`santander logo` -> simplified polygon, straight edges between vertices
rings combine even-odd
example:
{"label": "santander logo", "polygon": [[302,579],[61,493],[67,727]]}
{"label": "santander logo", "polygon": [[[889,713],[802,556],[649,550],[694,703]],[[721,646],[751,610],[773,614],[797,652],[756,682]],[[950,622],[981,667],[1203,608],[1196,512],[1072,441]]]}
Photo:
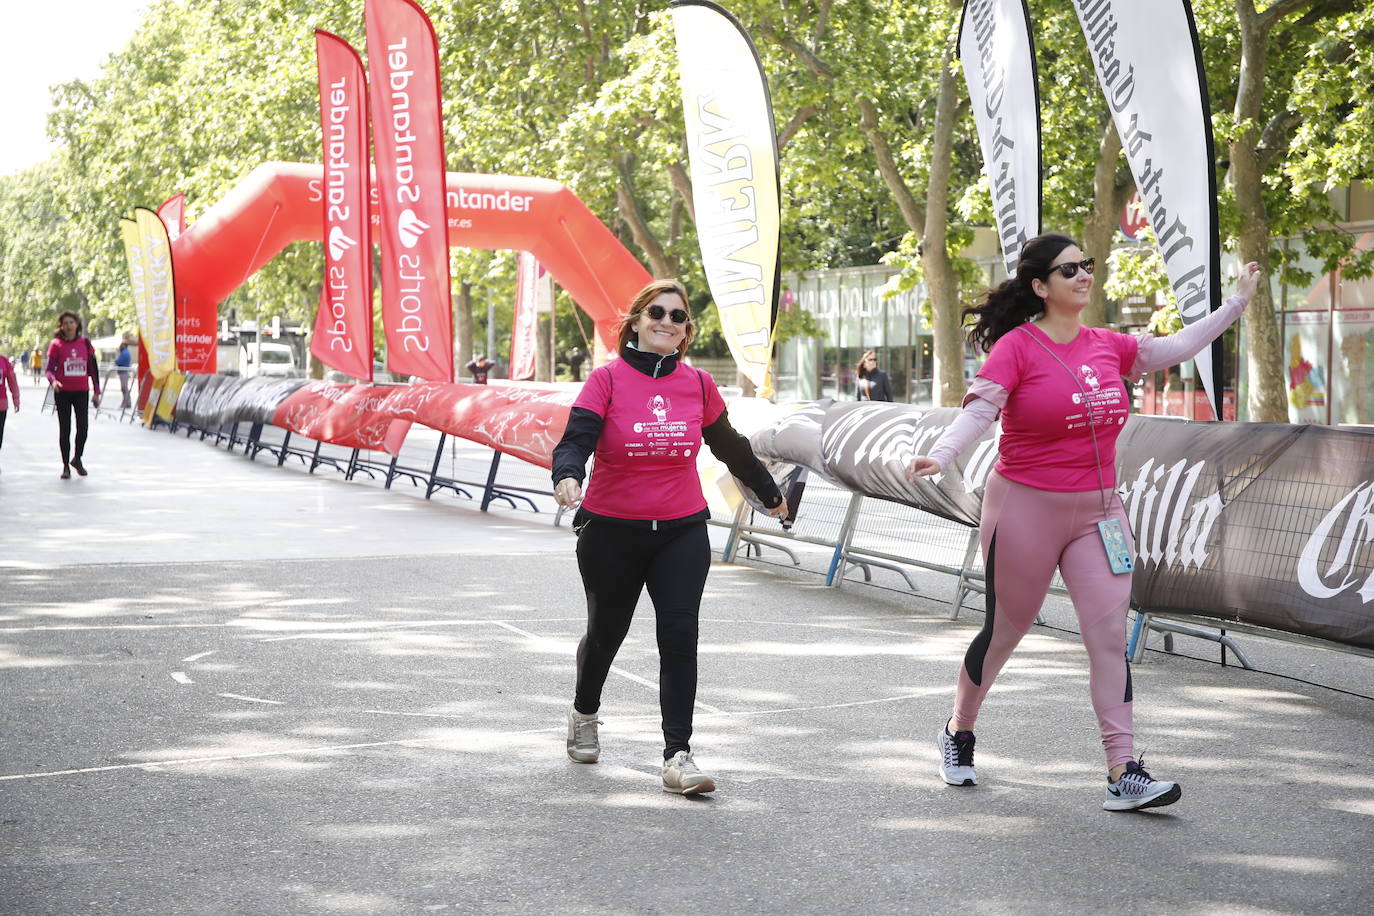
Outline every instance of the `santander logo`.
{"label": "santander logo", "polygon": [[414,248],[421,236],[429,229],[429,225],[418,218],[412,209],[407,208],[398,216],[397,228],[399,240],[407,248]]}
{"label": "santander logo", "polygon": [[341,227],[335,226],[330,229],[328,244],[331,259],[336,261],[341,259],[347,251],[356,246],[357,242],[345,234]]}

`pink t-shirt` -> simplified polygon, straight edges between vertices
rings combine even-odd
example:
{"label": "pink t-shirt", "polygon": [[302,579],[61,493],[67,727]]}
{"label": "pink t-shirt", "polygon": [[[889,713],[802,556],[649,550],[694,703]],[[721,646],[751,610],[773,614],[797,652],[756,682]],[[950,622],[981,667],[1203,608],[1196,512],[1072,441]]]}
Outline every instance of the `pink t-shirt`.
{"label": "pink t-shirt", "polygon": [[17,380],[17,376],[10,361],[7,357],[0,355],[0,411],[8,411],[12,394],[13,405],[18,406],[20,401],[20,391]]}
{"label": "pink t-shirt", "polygon": [[590,410],[603,417],[604,425],[595,450],[595,462],[582,505],[589,512],[610,517],[643,520],[667,520],[684,518],[707,509],[695,465],[702,442],[702,428],[716,421],[726,407],[709,374],[680,363],[669,375],[653,379],[619,359],[592,371],[573,406]]}
{"label": "pink t-shirt", "polygon": [[[1002,433],[996,470],[1011,480],[1048,491],[1076,492],[1115,487],[1115,444],[1129,412],[1128,394],[1122,379],[1135,363],[1139,342],[1133,337],[1098,328],[1082,328],[1072,343],[1056,344],[1039,328],[1027,323],[998,339],[978,375],[1004,387],[1010,394],[1001,415]],[[1096,451],[1088,425],[1090,418],[1096,433]],[[1063,364],[1056,360],[1035,341],[1043,343]],[[1098,475],[1098,456],[1103,475]]]}
{"label": "pink t-shirt", "polygon": [[51,381],[61,381],[61,391],[88,391],[94,386],[95,393],[99,394],[99,383],[95,371],[95,355],[93,346],[85,336],[79,336],[72,340],[56,337],[48,347],[46,377]]}

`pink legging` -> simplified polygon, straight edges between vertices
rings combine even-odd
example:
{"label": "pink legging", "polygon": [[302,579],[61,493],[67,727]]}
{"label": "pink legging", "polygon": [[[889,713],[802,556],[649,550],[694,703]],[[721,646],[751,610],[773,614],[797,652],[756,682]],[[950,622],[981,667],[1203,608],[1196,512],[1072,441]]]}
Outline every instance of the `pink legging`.
{"label": "pink legging", "polygon": [[[1112,574],[1097,526],[1103,518],[1103,492],[1051,492],[1013,482],[994,472],[986,482],[979,536],[986,569],[986,615],[983,627],[968,649],[958,680],[953,714],[963,727],[971,730],[987,692],[1011,653],[1034,622],[1057,566],[1069,591],[1089,658],[1089,685],[1109,768],[1133,759],[1132,699],[1130,671],[1125,655],[1125,617],[1130,601],[1131,576]],[[1110,493],[1109,516],[1120,521],[1134,550],[1133,538],[1119,497]]]}

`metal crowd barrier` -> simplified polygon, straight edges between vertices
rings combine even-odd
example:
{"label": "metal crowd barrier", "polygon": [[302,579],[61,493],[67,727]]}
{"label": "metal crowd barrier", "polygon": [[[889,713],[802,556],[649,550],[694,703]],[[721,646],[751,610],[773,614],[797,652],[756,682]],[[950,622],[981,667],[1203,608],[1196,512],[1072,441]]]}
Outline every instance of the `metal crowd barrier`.
{"label": "metal crowd barrier", "polygon": [[351,481],[361,474],[382,482],[387,490],[398,480],[407,480],[415,487],[423,487],[425,500],[446,489],[459,498],[474,499],[480,491],[480,510],[486,512],[493,502],[501,502],[515,509],[522,504],[537,513],[542,511],[533,497],[552,497],[552,486],[532,486],[533,481],[512,482],[497,479],[503,453],[492,449],[490,459],[477,462],[459,454],[454,437],[416,424],[395,456],[318,441],[265,423],[228,423],[215,428],[202,428],[181,422],[165,424],[171,433],[184,432],[188,439],[199,433],[200,440],[212,439],[216,447],[225,442],[227,452],[233,453],[237,447],[252,462],[265,452],[280,467],[295,459],[310,474],[325,466]]}
{"label": "metal crowd barrier", "polygon": [[[855,570],[871,583],[875,567],[898,574],[912,592],[920,592],[908,570],[926,570],[954,577],[948,617],[956,620],[970,595],[985,593],[985,575],[979,550],[978,530],[911,507],[850,492],[812,476],[790,530],[768,517],[761,525],[746,502],[729,516],[713,517],[709,523],[729,530],[721,556],[725,563],[775,550],[785,555],[794,567],[802,567],[806,555],[829,587],[840,587]],[[541,512],[533,497],[553,498],[545,470],[535,467],[541,485],[519,485],[497,480],[503,454],[493,449],[490,460],[460,454],[454,437],[416,424],[397,456],[322,443],[269,425],[238,423],[202,430],[183,423],[170,425],[170,429],[225,444],[227,453],[239,448],[250,461],[265,451],[281,467],[294,458],[311,474],[325,466],[352,480],[361,473],[383,481],[386,490],[398,479],[407,479],[430,500],[437,492],[450,489],[457,498],[473,499],[481,491],[480,508],[485,512],[494,501]],[[1175,634],[1218,642],[1224,665],[1228,650],[1242,669],[1254,667],[1229,631],[1374,657],[1371,651],[1275,630],[1170,611],[1135,607],[1126,656],[1134,663],[1143,663],[1150,632],[1162,637],[1163,651],[1173,652]],[[1068,593],[1057,573],[1049,591],[1062,597]],[[552,522],[559,526],[567,510],[556,507]]]}

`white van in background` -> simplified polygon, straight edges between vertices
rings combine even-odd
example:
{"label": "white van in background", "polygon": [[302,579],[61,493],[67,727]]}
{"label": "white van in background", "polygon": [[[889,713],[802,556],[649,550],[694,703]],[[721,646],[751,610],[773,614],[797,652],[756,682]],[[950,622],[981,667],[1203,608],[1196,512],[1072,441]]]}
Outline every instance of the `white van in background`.
{"label": "white van in background", "polygon": [[[263,341],[260,345],[252,342],[239,346],[239,376],[246,378],[260,375],[290,377],[298,374],[295,356],[292,347],[287,344]],[[261,364],[256,363],[259,346],[261,353]]]}

